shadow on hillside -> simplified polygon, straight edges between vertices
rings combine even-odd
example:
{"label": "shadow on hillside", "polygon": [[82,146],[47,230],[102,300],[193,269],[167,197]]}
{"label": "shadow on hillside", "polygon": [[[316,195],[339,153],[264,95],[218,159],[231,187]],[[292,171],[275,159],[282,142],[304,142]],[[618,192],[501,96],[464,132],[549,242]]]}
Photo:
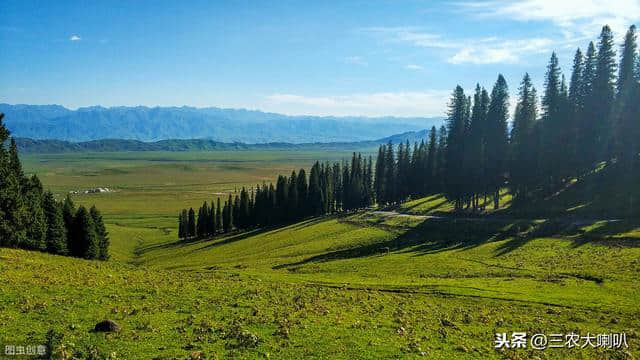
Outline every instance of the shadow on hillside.
{"label": "shadow on hillside", "polygon": [[159,244],[139,248],[136,252],[140,255],[146,252],[157,250],[177,248],[189,245],[201,243],[205,245],[195,250],[196,251],[211,248],[230,243],[242,240],[265,233],[277,233],[286,230],[299,230],[316,224],[325,221],[329,218],[329,216],[310,218],[291,225],[288,224],[254,229],[246,231],[237,231],[227,234],[220,234],[214,237],[204,238],[194,238]]}
{"label": "shadow on hillside", "polygon": [[496,220],[484,219],[464,219],[432,218],[424,221],[415,227],[390,240],[372,244],[329,252],[324,254],[313,256],[297,262],[277,265],[273,269],[291,268],[309,263],[375,256],[384,256],[388,253],[395,252],[407,252],[415,253],[415,257],[449,250],[473,248],[488,242],[503,240],[513,235],[512,231],[519,230],[509,220],[501,219]]}

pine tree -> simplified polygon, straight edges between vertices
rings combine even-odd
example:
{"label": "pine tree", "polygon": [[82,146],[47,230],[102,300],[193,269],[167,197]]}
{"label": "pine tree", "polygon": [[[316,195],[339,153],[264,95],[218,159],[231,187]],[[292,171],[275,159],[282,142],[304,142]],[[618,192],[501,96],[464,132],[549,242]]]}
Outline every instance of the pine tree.
{"label": "pine tree", "polygon": [[26,229],[26,224],[28,217],[27,209],[22,196],[22,187],[23,179],[20,177],[21,171],[16,171],[15,166],[20,165],[14,140],[12,142],[13,146],[11,151],[7,152],[4,146],[9,138],[9,132],[2,122],[4,115],[0,113],[0,245],[7,246],[20,246],[24,244],[27,238]]}
{"label": "pine tree", "polygon": [[61,207],[55,200],[53,195],[49,190],[43,194],[42,205],[47,226],[46,239],[46,251],[53,254],[64,255],[68,254],[67,247],[67,231],[65,227]]}
{"label": "pine tree", "polygon": [[537,106],[536,91],[532,84],[530,76],[526,73],[521,83],[519,90],[519,96],[515,112],[510,144],[512,157],[510,164],[510,175],[509,184],[516,201],[522,202],[526,202],[536,183],[538,170],[537,165],[537,154],[539,150],[537,146],[537,140],[534,131],[536,126],[537,116]]}
{"label": "pine tree", "polygon": [[444,187],[444,175],[446,163],[447,134],[447,129],[445,125],[442,125],[438,132],[438,145],[436,151],[436,172],[433,191],[434,193],[441,192]]}
{"label": "pine tree", "polygon": [[309,215],[316,216],[322,214],[322,190],[320,184],[320,166],[318,162],[315,162],[310,171],[309,182],[308,203],[307,214]]}
{"label": "pine tree", "polygon": [[445,159],[446,163],[444,171],[445,195],[450,201],[454,201],[456,210],[462,209],[462,199],[464,192],[464,183],[465,185],[464,173],[461,166],[464,161],[465,122],[466,108],[466,97],[461,86],[457,86],[454,91],[450,100],[447,121],[447,146],[445,150]]}
{"label": "pine tree", "polygon": [[185,234],[184,222],[183,218],[182,213],[181,211],[178,216],[178,238],[181,239],[185,238],[186,237]]}
{"label": "pine tree", "polygon": [[105,261],[109,259],[110,256],[109,251],[110,242],[106,228],[104,224],[102,216],[98,209],[94,206],[92,206],[89,212],[94,225],[97,238],[98,254],[94,258]]}
{"label": "pine tree", "polygon": [[240,200],[240,209],[239,213],[240,217],[239,224],[240,222],[241,227],[245,229],[250,227],[250,218],[249,199],[249,195],[244,186],[241,191]]}
{"label": "pine tree", "polygon": [[286,215],[288,220],[295,220],[298,216],[299,200],[297,182],[297,176],[295,170],[292,172],[288,182],[287,197]]}
{"label": "pine tree", "polygon": [[562,112],[561,77],[561,73],[558,64],[558,59],[555,53],[552,53],[545,78],[545,90],[542,99],[542,116],[543,138],[544,143],[542,149],[544,151],[541,155],[542,159],[541,163],[545,165],[542,171],[545,183],[551,190],[555,186],[559,185],[562,179],[559,178],[560,173],[560,169],[566,162],[564,158],[567,154],[563,135],[565,131],[565,121],[567,120]]}
{"label": "pine tree", "polygon": [[596,160],[597,154],[597,150],[595,146],[598,136],[597,122],[595,119],[595,109],[597,101],[594,95],[594,81],[596,74],[597,54],[593,42],[590,42],[585,56],[583,74],[581,84],[582,85],[581,94],[584,104],[582,110],[577,117],[579,121],[577,125],[578,131],[578,139],[579,147],[581,152],[580,171],[591,170],[593,164]]}
{"label": "pine tree", "polygon": [[75,234],[74,233],[74,219],[76,211],[75,205],[71,199],[70,195],[67,195],[63,203],[62,207],[63,221],[65,225],[67,236],[67,247],[70,254],[73,255],[73,246]]}
{"label": "pine tree", "polygon": [[343,202],[342,195],[343,188],[342,179],[342,174],[340,164],[339,162],[335,162],[333,166],[332,174],[333,178],[334,204],[333,212],[337,212],[341,210],[343,205],[342,200]]}
{"label": "pine tree", "polygon": [[296,183],[298,190],[298,196],[299,210],[298,210],[301,218],[307,215],[308,197],[308,187],[306,173],[304,169],[300,169],[298,173],[298,177]]}
{"label": "pine tree", "polygon": [[216,227],[215,232],[219,232],[223,230],[223,214],[221,206],[221,202],[220,198],[217,198],[216,211],[216,222],[215,220]]}
{"label": "pine tree", "polygon": [[613,118],[612,110],[615,94],[616,64],[613,34],[609,26],[605,25],[602,29],[599,40],[595,76],[593,82],[592,110],[597,134],[594,145],[597,152],[594,156],[596,160],[608,160],[613,151],[612,143],[613,127]]}
{"label": "pine tree", "polygon": [[385,157],[386,153],[386,149],[385,145],[380,145],[378,150],[378,154],[376,158],[375,176],[374,183],[375,194],[376,200],[379,205],[383,205],[387,203],[387,198],[385,192],[384,192],[386,187],[385,183],[386,177],[386,170],[385,166],[386,164]]}
{"label": "pine tree", "polygon": [[631,26],[626,34],[622,49],[617,87],[616,112],[615,111],[616,125],[616,155],[621,161],[622,165],[627,173],[633,173],[633,165],[637,157],[639,149],[638,140],[640,136],[639,113],[638,109],[639,107],[640,95],[638,81],[634,73],[634,67],[638,60],[636,26]]}
{"label": "pine tree", "polygon": [[193,209],[194,208],[190,208],[188,212],[187,231],[187,236],[191,238],[196,236],[197,235],[196,230],[196,222],[195,213]]}
{"label": "pine tree", "polygon": [[574,56],[569,88],[567,110],[568,132],[569,140],[567,157],[569,158],[567,169],[569,174],[574,176],[578,174],[580,169],[580,125],[581,121],[580,117],[584,112],[584,95],[582,90],[584,87],[583,83],[584,77],[584,59],[581,51],[578,47]]}
{"label": "pine tree", "polygon": [[[465,156],[466,160],[465,165],[468,168],[467,173],[470,183],[468,183],[469,191],[472,197],[473,209],[477,211],[479,196],[483,193],[484,171],[484,164],[485,136],[486,118],[488,106],[488,97],[482,96],[487,92],[477,84],[474,95],[469,127],[469,133],[467,137],[467,145],[465,149]],[[434,147],[435,145],[435,137],[434,139]]]}
{"label": "pine tree", "polygon": [[29,215],[26,220],[26,240],[25,247],[29,249],[40,250],[46,250],[46,235],[47,231],[46,224],[46,220],[42,206],[43,188],[41,183],[35,174],[24,182],[23,195],[26,208]]}
{"label": "pine tree", "polygon": [[423,194],[427,195],[433,193],[435,189],[436,173],[437,142],[437,131],[435,126],[432,127],[429,133],[429,138],[427,150],[426,167],[425,171],[422,175],[426,180],[424,183]]}
{"label": "pine tree", "polygon": [[500,196],[499,192],[504,183],[504,179],[507,163],[507,156],[508,142],[507,127],[509,100],[508,89],[506,81],[500,73],[492,91],[487,116],[487,123],[486,166],[486,174],[488,190],[493,194],[494,206],[495,209],[499,208],[499,204]]}
{"label": "pine tree", "polygon": [[386,152],[384,156],[385,165],[384,166],[385,173],[384,176],[384,180],[385,190],[384,188],[385,203],[388,204],[396,202],[397,198],[397,169],[393,146],[390,140],[386,147]]}
{"label": "pine tree", "polygon": [[91,216],[84,206],[80,206],[77,211],[74,217],[74,223],[73,227],[74,239],[73,245],[70,250],[73,256],[89,259],[96,259],[100,256],[99,240],[96,232],[94,223]]}

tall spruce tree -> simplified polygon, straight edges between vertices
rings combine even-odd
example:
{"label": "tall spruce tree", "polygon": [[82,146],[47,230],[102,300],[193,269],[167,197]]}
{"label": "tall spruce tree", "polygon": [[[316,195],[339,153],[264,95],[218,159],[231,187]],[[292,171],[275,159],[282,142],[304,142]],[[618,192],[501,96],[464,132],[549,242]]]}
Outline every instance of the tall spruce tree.
{"label": "tall spruce tree", "polygon": [[436,163],[437,153],[437,131],[435,126],[432,127],[429,133],[429,139],[427,152],[426,167],[425,173],[422,176],[426,179],[423,191],[424,194],[430,194],[435,191],[435,187],[437,171]]}
{"label": "tall spruce tree", "polygon": [[509,100],[508,87],[505,78],[500,74],[491,92],[491,98],[487,114],[487,124],[486,161],[485,159],[486,168],[485,177],[486,175],[488,190],[493,194],[494,209],[498,209],[500,205],[500,196],[499,192],[504,183],[507,161],[508,139],[507,128]]}
{"label": "tall spruce tree", "polygon": [[45,215],[42,207],[43,187],[36,175],[31,176],[33,177],[25,179],[22,192],[26,208],[29,215],[26,220],[26,240],[25,247],[29,249],[42,250],[46,250],[46,232],[47,232]]}
{"label": "tall spruce tree", "polygon": [[608,160],[612,154],[613,150],[613,115],[612,110],[615,94],[616,72],[616,55],[614,47],[613,33],[607,24],[602,29],[599,39],[595,75],[593,82],[593,97],[589,100],[593,101],[592,108],[595,124],[597,134],[594,145],[597,152],[594,156],[596,160]]}
{"label": "tall spruce tree", "polygon": [[197,235],[196,228],[196,222],[195,213],[192,207],[188,210],[187,231],[187,236],[191,238],[196,236]]}
{"label": "tall spruce tree", "polygon": [[221,201],[219,197],[218,196],[216,203],[216,227],[215,232],[219,232],[223,230],[223,214],[221,206]]}
{"label": "tall spruce tree", "polygon": [[53,195],[49,190],[43,194],[42,205],[46,222],[46,226],[47,230],[46,235],[46,251],[53,254],[64,255],[68,254],[67,247],[67,240],[66,238],[67,230],[64,223],[62,212],[62,208],[56,201]]}
{"label": "tall spruce tree", "polygon": [[633,166],[637,159],[639,149],[640,127],[640,113],[639,109],[640,95],[638,80],[635,75],[634,71],[634,67],[638,60],[636,26],[631,26],[627,32],[625,38],[622,48],[617,87],[616,112],[614,112],[616,120],[616,155],[620,159],[625,172],[629,174],[633,174]]}
{"label": "tall spruce tree", "polygon": [[62,208],[63,219],[65,226],[67,230],[67,247],[71,255],[74,255],[72,250],[73,248],[72,244],[74,241],[74,219],[76,211],[75,205],[70,195],[67,195],[63,203]]}
{"label": "tall spruce tree", "polygon": [[74,217],[73,231],[74,237],[72,245],[70,249],[73,256],[89,259],[96,259],[100,256],[100,251],[98,235],[96,234],[95,225],[91,216],[84,206],[80,206],[77,211]]}
{"label": "tall spruce tree", "polygon": [[110,240],[101,214],[99,210],[94,206],[91,207],[89,212],[94,225],[95,232],[97,237],[98,255],[94,258],[105,261],[110,258],[109,248],[110,244]]}
{"label": "tall spruce tree", "polygon": [[446,121],[448,138],[446,144],[445,155],[446,163],[444,171],[445,195],[449,200],[454,202],[455,210],[460,210],[463,204],[462,200],[466,181],[463,167],[464,157],[465,125],[467,104],[466,103],[467,99],[461,86],[458,85],[453,92],[449,103],[448,116]]}
{"label": "tall spruce tree", "polygon": [[537,146],[537,139],[534,131],[536,126],[537,116],[537,98],[535,89],[532,84],[530,76],[526,73],[520,85],[517,104],[515,112],[510,141],[511,150],[510,173],[509,185],[516,202],[525,203],[530,197],[530,193],[536,184],[538,170],[537,165],[537,154],[539,150]]}

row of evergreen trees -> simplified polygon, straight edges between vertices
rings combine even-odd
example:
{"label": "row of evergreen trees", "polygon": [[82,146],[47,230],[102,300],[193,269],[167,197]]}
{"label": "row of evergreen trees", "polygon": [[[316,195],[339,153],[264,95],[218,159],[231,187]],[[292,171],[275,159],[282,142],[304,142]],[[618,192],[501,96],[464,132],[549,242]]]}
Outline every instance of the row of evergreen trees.
{"label": "row of evergreen trees", "polygon": [[592,170],[598,162],[615,160],[620,163],[621,174],[634,175],[634,165],[638,160],[640,132],[640,67],[638,59],[635,25],[630,27],[621,48],[622,54],[618,66],[612,31],[608,26],[603,26],[597,46],[590,42],[585,56],[579,48],[575,53],[572,72],[568,87],[559,67],[556,53],[552,54],[547,69],[540,109],[537,103],[537,94],[529,75],[525,74],[519,87],[517,104],[511,129],[508,128],[508,89],[505,79],[500,74],[490,94],[478,85],[472,98],[459,86],[454,89],[449,106],[443,179],[445,195],[460,209],[464,206],[477,208],[479,196],[492,196],[495,207],[499,206],[499,190],[506,184],[519,204],[527,204],[534,198],[548,195],[572,180]]}
{"label": "row of evergreen trees", "polygon": [[[29,177],[25,176],[18,154],[16,143],[2,122],[4,115],[0,113],[0,246],[13,247],[44,251],[55,254],[105,260],[109,259],[109,238],[100,213],[94,205],[89,211],[83,205],[76,210],[70,196],[63,202],[56,201],[52,193],[44,190],[42,184],[36,175]],[[8,151],[5,146],[10,137],[10,143]]]}
{"label": "row of evergreen trees", "polygon": [[350,162],[337,162],[333,164],[316,162],[310,170],[308,178],[304,169],[300,169],[297,174],[294,170],[290,176],[279,176],[275,185],[263,183],[249,190],[243,187],[239,195],[234,196],[230,195],[223,205],[219,198],[209,204],[205,201],[196,214],[192,208],[182,210],[178,217],[178,237],[183,238],[202,238],[238,229],[273,226],[296,221],[309,216],[315,216],[367,207],[375,202],[372,178],[372,158],[365,159],[359,154],[354,153]]}
{"label": "row of evergreen trees", "polygon": [[506,186],[513,195],[515,203],[524,207],[534,199],[547,196],[573,179],[592,171],[598,162],[615,160],[620,163],[621,177],[636,174],[640,141],[640,61],[637,51],[635,26],[631,26],[626,34],[618,66],[611,29],[604,25],[597,46],[590,42],[585,56],[578,48],[574,58],[572,72],[568,87],[559,67],[557,55],[553,53],[547,68],[541,105],[529,75],[525,74],[519,88],[517,103],[512,125],[508,127],[509,113],[509,92],[505,78],[500,74],[490,93],[480,85],[476,86],[473,96],[467,96],[462,87],[456,86],[450,101],[446,123],[440,129],[432,128],[427,142],[398,144],[396,149],[392,143],[380,146],[374,170],[371,157],[366,161],[354,153],[351,163],[317,164],[312,167],[308,184],[304,169],[288,177],[279,176],[276,184],[257,186],[255,195],[244,190],[234,199],[230,196],[222,208],[218,198],[216,211],[205,203],[196,217],[194,210],[183,210],[179,217],[180,237],[203,237],[230,230],[281,224],[306,217],[366,207],[376,202],[382,206],[441,192],[454,204],[456,210],[468,209],[479,210],[491,199],[495,209],[500,207],[500,190]]}

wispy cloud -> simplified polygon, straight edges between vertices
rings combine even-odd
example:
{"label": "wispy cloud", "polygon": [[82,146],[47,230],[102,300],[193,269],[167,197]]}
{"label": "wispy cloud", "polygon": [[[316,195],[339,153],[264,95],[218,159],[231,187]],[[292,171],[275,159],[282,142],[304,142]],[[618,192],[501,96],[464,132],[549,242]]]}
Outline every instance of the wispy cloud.
{"label": "wispy cloud", "polygon": [[423,70],[423,67],[419,65],[415,64],[407,64],[409,65],[405,65],[405,69],[419,71],[419,70]]}
{"label": "wispy cloud", "polygon": [[448,59],[448,63],[457,64],[465,63],[480,64],[507,63],[518,63],[521,59],[521,57],[526,55],[545,54],[551,51],[553,41],[546,38],[535,38],[524,40],[492,40],[480,46],[474,45],[466,46],[458,51]]}
{"label": "wispy cloud", "polygon": [[364,29],[370,33],[384,36],[387,41],[404,42],[419,47],[439,49],[447,54],[447,62],[454,64],[470,63],[475,64],[519,63],[524,55],[545,53],[549,51],[553,43],[552,39],[542,38],[514,39],[503,39],[496,37],[454,39],[456,38],[446,39],[441,35],[423,32],[418,27],[377,27]]}
{"label": "wispy cloud", "polygon": [[365,67],[368,66],[368,62],[360,56],[349,56],[344,59],[344,60],[346,63],[354,65],[365,66]]}
{"label": "wispy cloud", "polygon": [[265,107],[269,110],[289,114],[296,114],[352,116],[420,116],[441,115],[446,106],[450,91],[430,90],[421,92],[386,92],[363,94],[355,94],[339,96],[310,96],[291,94],[272,94],[265,98]]}
{"label": "wispy cloud", "polygon": [[560,28],[568,40],[582,40],[595,37],[603,24],[608,24],[621,37],[628,27],[640,18],[640,0],[614,0],[610,1],[594,0],[511,0],[509,1],[467,1],[458,3],[459,6],[477,16],[486,17],[497,17],[502,18],[506,17],[519,21],[549,21]]}
{"label": "wispy cloud", "polygon": [[69,39],[71,41],[80,41],[81,39],[81,37],[77,35],[73,34]]}

